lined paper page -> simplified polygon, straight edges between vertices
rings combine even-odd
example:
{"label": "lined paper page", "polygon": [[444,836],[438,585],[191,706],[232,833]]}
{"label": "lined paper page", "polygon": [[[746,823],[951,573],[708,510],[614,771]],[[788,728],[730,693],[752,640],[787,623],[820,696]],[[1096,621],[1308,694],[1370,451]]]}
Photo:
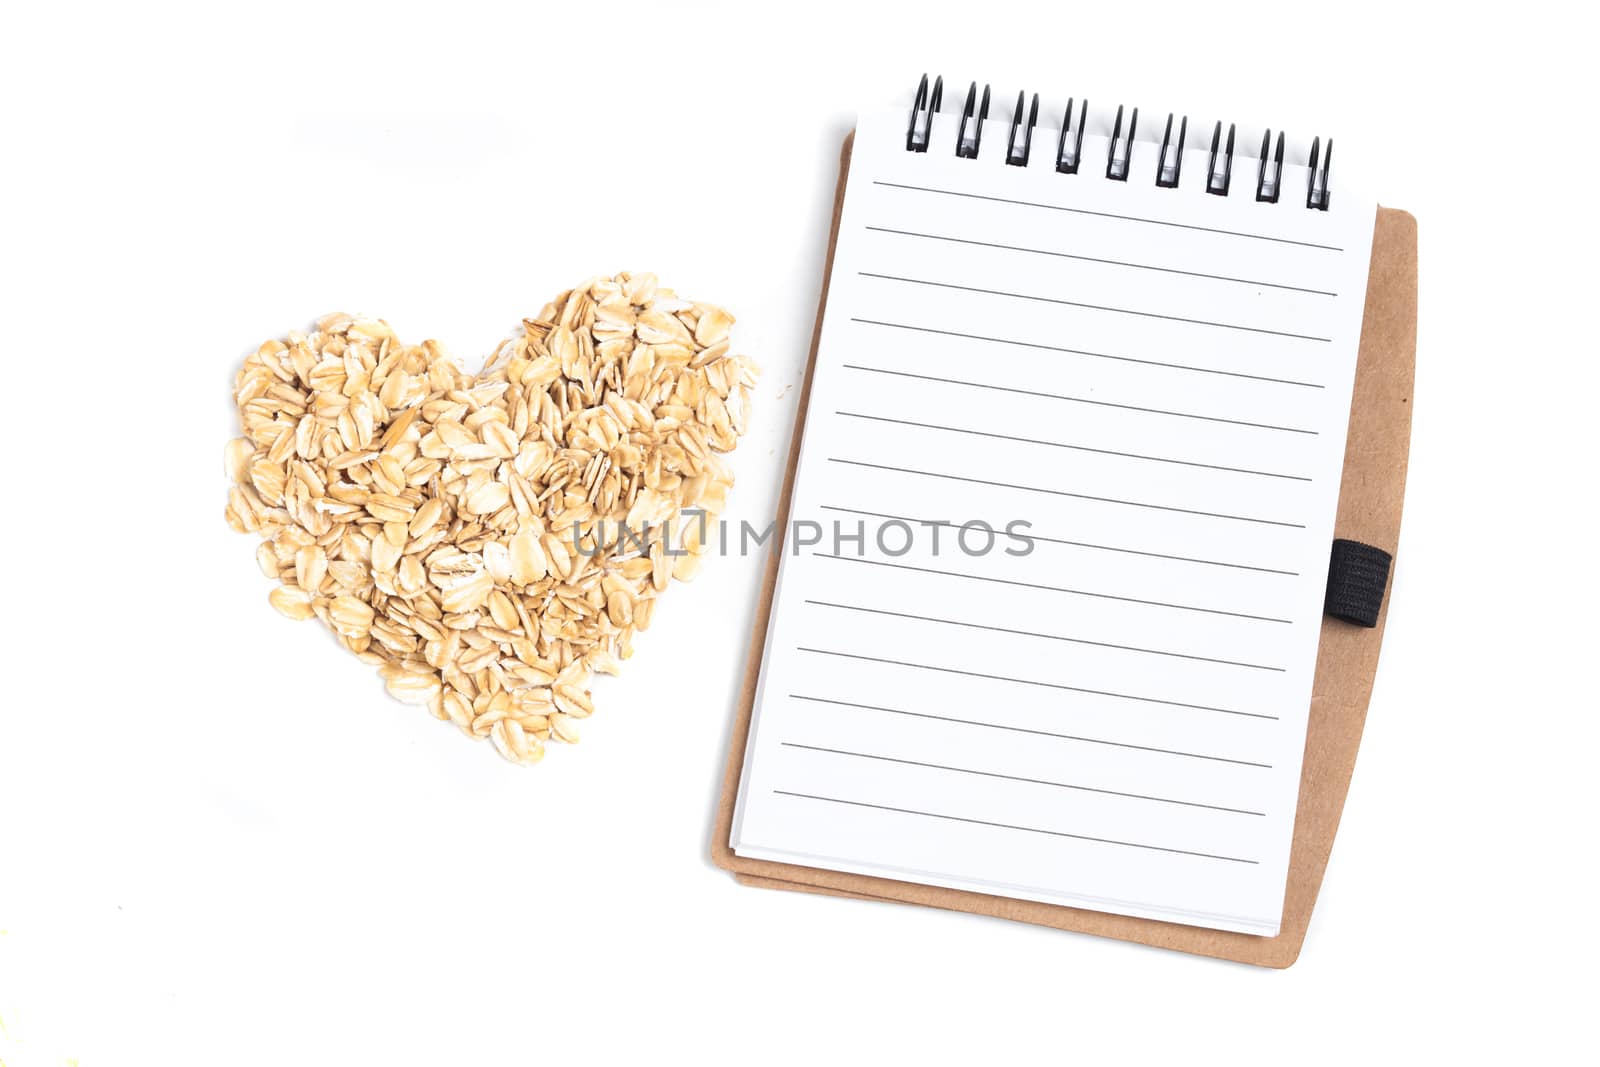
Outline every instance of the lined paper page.
{"label": "lined paper page", "polygon": [[1154,185],[1156,144],[1138,143],[1127,183],[1104,179],[1105,139],[1085,137],[1082,174],[1053,171],[1054,130],[1037,129],[1030,166],[1004,165],[1005,122],[988,122],[979,159],[954,157],[955,115],[937,115],[929,153],[904,152],[904,111],[865,115],[858,127],[787,534],[731,842],[737,854],[1256,934],[1275,935],[1280,921],[1376,206],[1335,181],[1328,213],[1304,208],[1305,170],[1286,165],[1280,204],[1254,202],[1254,158],[1238,158],[1230,197],[1203,192],[1208,151],[1189,150],[1178,190]]}

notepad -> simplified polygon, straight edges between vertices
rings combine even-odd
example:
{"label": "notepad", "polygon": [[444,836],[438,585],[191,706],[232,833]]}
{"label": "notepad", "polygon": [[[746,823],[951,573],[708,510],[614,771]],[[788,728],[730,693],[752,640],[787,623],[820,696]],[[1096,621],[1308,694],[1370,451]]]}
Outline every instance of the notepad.
{"label": "notepad", "polygon": [[[1134,140],[1120,181],[1096,170],[1113,148],[1107,135],[1084,134],[1078,174],[1056,169],[1057,131],[1041,125],[1026,165],[1007,163],[1005,122],[982,123],[983,152],[908,151],[904,110],[862,114],[852,157],[783,551],[729,842],[736,855],[1266,936],[1279,931],[1376,207],[1334,173],[1325,210],[1309,210],[1288,191],[1276,202],[1207,193],[1208,147],[1167,152],[1181,180],[1157,184],[1158,143]],[[959,114],[931,114],[930,146],[957,143]],[[1290,160],[1278,187],[1304,190],[1309,170]],[[1240,155],[1232,181],[1257,184],[1252,161]]]}

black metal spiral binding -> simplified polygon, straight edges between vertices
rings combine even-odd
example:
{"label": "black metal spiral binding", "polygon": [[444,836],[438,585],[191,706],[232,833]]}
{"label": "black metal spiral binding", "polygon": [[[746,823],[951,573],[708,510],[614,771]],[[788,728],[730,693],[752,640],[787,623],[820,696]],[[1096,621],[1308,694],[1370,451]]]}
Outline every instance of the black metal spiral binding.
{"label": "black metal spiral binding", "polygon": [[[981,105],[974,115],[974,108],[976,96],[976,81],[969,88],[958,130],[956,154],[960,158],[976,158],[979,152],[983,125],[987,118],[990,98],[990,87],[986,84],[983,91]],[[970,122],[972,126],[972,133],[969,140],[967,131]]]}
{"label": "black metal spiral binding", "polygon": [[1217,172],[1218,151],[1221,135],[1222,123],[1218,121],[1215,128],[1211,146],[1210,157],[1207,175],[1206,191],[1211,194],[1227,196],[1231,182],[1231,164],[1234,151],[1235,133],[1235,126],[1230,123],[1223,159],[1223,169],[1220,177]]}
{"label": "black metal spiral binding", "polygon": [[[933,117],[941,109],[943,78],[936,78],[931,87],[925,73],[917,88],[907,127],[906,151],[926,153],[932,144]],[[1181,187],[1188,117],[1169,112],[1156,159],[1155,185],[1164,189]],[[1069,100],[1062,120],[1053,167],[1061,174],[1077,175],[1081,168],[1088,102]],[[955,156],[974,160],[980,153],[983,127],[988,117],[991,89],[985,84],[980,98],[975,80],[969,87],[956,131]],[[1019,92],[1010,124],[1004,163],[1024,167],[1030,164],[1033,133],[1038,121],[1039,95]],[[1126,114],[1127,126],[1124,134],[1125,108],[1119,104],[1113,121],[1104,175],[1111,180],[1127,182],[1132,169],[1133,149],[1137,134],[1138,108]],[[1271,129],[1264,134],[1259,155],[1255,200],[1274,204],[1280,200],[1287,138],[1281,130],[1274,141]],[[1224,142],[1220,120],[1214,128],[1204,182],[1205,193],[1222,196],[1230,194],[1236,130],[1230,123]],[[1324,149],[1320,137],[1312,140],[1309,157],[1306,208],[1327,211],[1330,203],[1331,138]],[[1177,124],[1176,144],[1172,139],[1175,119]]]}
{"label": "black metal spiral binding", "polygon": [[1181,175],[1182,159],[1186,137],[1187,117],[1182,118],[1175,152],[1169,158],[1169,149],[1172,131],[1173,115],[1169,113],[1157,162],[1156,186],[1164,188],[1178,188]]}
{"label": "black metal spiral binding", "polygon": [[1271,140],[1271,129],[1264,134],[1261,148],[1256,193],[1256,201],[1277,203],[1280,191],[1285,147],[1285,135],[1280,131],[1273,160],[1270,181],[1268,175],[1268,151]]}
{"label": "black metal spiral binding", "polygon": [[1032,132],[1037,120],[1039,101],[1038,93],[1034,94],[1023,133],[1023,139],[1020,149],[1017,144],[1017,133],[1022,120],[1025,93],[1019,92],[1008,141],[1006,160],[1007,165],[1026,166],[1030,157]]}
{"label": "black metal spiral binding", "polygon": [[1326,154],[1322,159],[1322,165],[1319,173],[1318,163],[1320,138],[1314,138],[1310,152],[1306,207],[1327,212],[1330,198],[1328,186],[1328,175],[1331,164],[1333,145],[1332,138],[1328,141]]}
{"label": "black metal spiral binding", "polygon": [[1082,102],[1080,110],[1074,145],[1070,156],[1066,151],[1068,134],[1072,131],[1073,101],[1069,98],[1063,121],[1056,157],[1056,172],[1076,175],[1082,155],[1082,144],[1087,115],[1087,99]]}
{"label": "black metal spiral binding", "polygon": [[[1106,177],[1112,180],[1127,181],[1131,160],[1132,146],[1137,127],[1138,109],[1133,109],[1129,123],[1126,139],[1122,137],[1123,106],[1119,104],[1108,151]],[[1123,148],[1119,158],[1119,142]]]}
{"label": "black metal spiral binding", "polygon": [[[942,76],[937,77],[930,98],[927,75],[923,74],[913,104],[907,131],[907,150],[914,152],[926,152],[931,139],[931,128],[933,114],[939,111],[942,100]],[[923,115],[923,120],[919,131],[917,122],[919,113]]]}

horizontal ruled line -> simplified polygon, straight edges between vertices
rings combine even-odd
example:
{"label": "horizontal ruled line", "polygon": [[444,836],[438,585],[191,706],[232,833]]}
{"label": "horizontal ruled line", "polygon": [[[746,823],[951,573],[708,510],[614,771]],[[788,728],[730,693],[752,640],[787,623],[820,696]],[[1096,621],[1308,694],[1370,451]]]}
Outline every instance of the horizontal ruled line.
{"label": "horizontal ruled line", "polygon": [[1193,801],[1109,789],[1057,781],[956,766],[785,741],[779,743],[783,747],[839,755],[972,775],[1093,793],[1253,816],[1265,816],[1264,812]]}
{"label": "horizontal ruled line", "polygon": [[1271,770],[1271,764],[1214,755],[1183,751],[1110,740],[955,717],[794,693],[789,693],[791,699],[885,713],[981,728],[994,729],[1065,740],[1199,760]]}
{"label": "horizontal ruled line", "polygon": [[1338,297],[1335,292],[1285,284],[1140,263],[1095,257],[1072,253],[912,231],[867,225],[864,230],[932,240],[1026,253],[1184,276],[1332,297]]}
{"label": "horizontal ruled line", "polygon": [[1062,490],[989,480],[833,457],[828,457],[828,461],[847,465],[991,486],[1126,506],[1264,525],[1301,529],[1305,528],[1304,524],[1280,520],[1273,520],[1113,498]]}
{"label": "horizontal ruled line", "polygon": [[972,286],[865,271],[858,271],[859,276],[904,283],[948,289],[965,292],[1019,299],[1138,317],[1294,339],[1325,343],[1331,342],[1332,338],[1210,320],[1203,320],[1130,308],[1102,305],[1053,297]]}
{"label": "horizontal ruled line", "polygon": [[910,372],[850,363],[843,363],[842,368],[968,387],[984,389],[1065,401],[1101,407],[1277,431],[1317,436],[1319,431],[1164,409],[1159,409],[1028,389]]}
{"label": "horizontal ruled line", "polygon": [[814,553],[815,558],[837,560],[1004,585],[1070,594],[1079,596],[1229,617],[1281,624],[1290,624],[1292,620],[1168,602],[1164,602],[995,577],[950,571],[854,556],[847,556],[825,553]]}
{"label": "horizontal ruled line", "polygon": [[850,321],[865,324],[993,343],[1136,364],[1308,388],[1325,389],[1322,384],[1191,365],[1174,363],[1004,338],[856,317],[852,317]]}
{"label": "horizontal ruled line", "polygon": [[834,413],[840,416],[987,438],[1084,452],[1102,455],[1163,463],[1224,472],[1295,481],[1310,482],[1311,477],[1227,466],[1196,461],[1128,452],[945,425],[839,410]]}
{"label": "horizontal ruled line", "polygon": [[[1298,576],[1299,572],[1295,571],[1154,552],[1123,547],[1076,541],[1040,535],[1030,532],[1018,535],[1034,541],[1182,562],[1288,576]],[[948,520],[932,520],[830,505],[820,505],[820,509],[831,511],[933,526],[956,527],[962,525]]]}
{"label": "horizontal ruled line", "polygon": [[938,813],[784,790],[774,789],[773,794],[818,801],[834,803],[990,827],[1028,832],[1085,841],[1244,864],[1259,864],[1255,860],[1093,836]]}
{"label": "horizontal ruled line", "polygon": [[1285,673],[1286,668],[1260,664],[1094,640],[985,624],[812,599],[805,599],[805,603],[830,608],[995,632],[1180,659],[1272,672]]}
{"label": "horizontal ruled line", "polygon": [[1266,720],[1277,720],[1279,716],[1240,710],[1095,689],[1033,679],[985,673],[839,651],[796,646],[797,651],[815,654],[978,678],[1002,681],[1131,701]]}
{"label": "horizontal ruled line", "polygon": [[872,182],[879,186],[1045,209],[1197,231],[1338,252],[1345,251],[1341,247],[1302,241],[1270,235],[1208,227],[1137,216],[1119,214],[1053,204],[1035,202],[878,180]]}

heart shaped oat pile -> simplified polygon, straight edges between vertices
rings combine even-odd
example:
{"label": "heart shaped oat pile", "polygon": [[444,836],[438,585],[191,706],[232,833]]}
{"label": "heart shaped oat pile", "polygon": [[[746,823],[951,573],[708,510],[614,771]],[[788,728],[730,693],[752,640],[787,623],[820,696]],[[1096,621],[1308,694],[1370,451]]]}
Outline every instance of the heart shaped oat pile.
{"label": "heart shaped oat pile", "polygon": [[464,373],[435,341],[404,346],[383,321],[328,315],[310,333],[267,342],[246,359],[235,384],[242,436],[227,445],[230,526],[265,538],[256,555],[265,575],[279,581],[269,600],[290,619],[320,618],[357,657],[378,666],[391,695],[422,706],[521,765],[539,761],[546,740],[577,741],[575,722],[594,710],[587,684],[593,671],[615,673],[671,578],[690,578],[704,550],[702,534],[721,510],[733,477],[722,459],[743,431],[756,369],[748,359],[728,354],[731,316],[717,307],[682,300],[647,274],[623,274],[569,290],[524,323],[522,336],[503,342],[475,377]]}

